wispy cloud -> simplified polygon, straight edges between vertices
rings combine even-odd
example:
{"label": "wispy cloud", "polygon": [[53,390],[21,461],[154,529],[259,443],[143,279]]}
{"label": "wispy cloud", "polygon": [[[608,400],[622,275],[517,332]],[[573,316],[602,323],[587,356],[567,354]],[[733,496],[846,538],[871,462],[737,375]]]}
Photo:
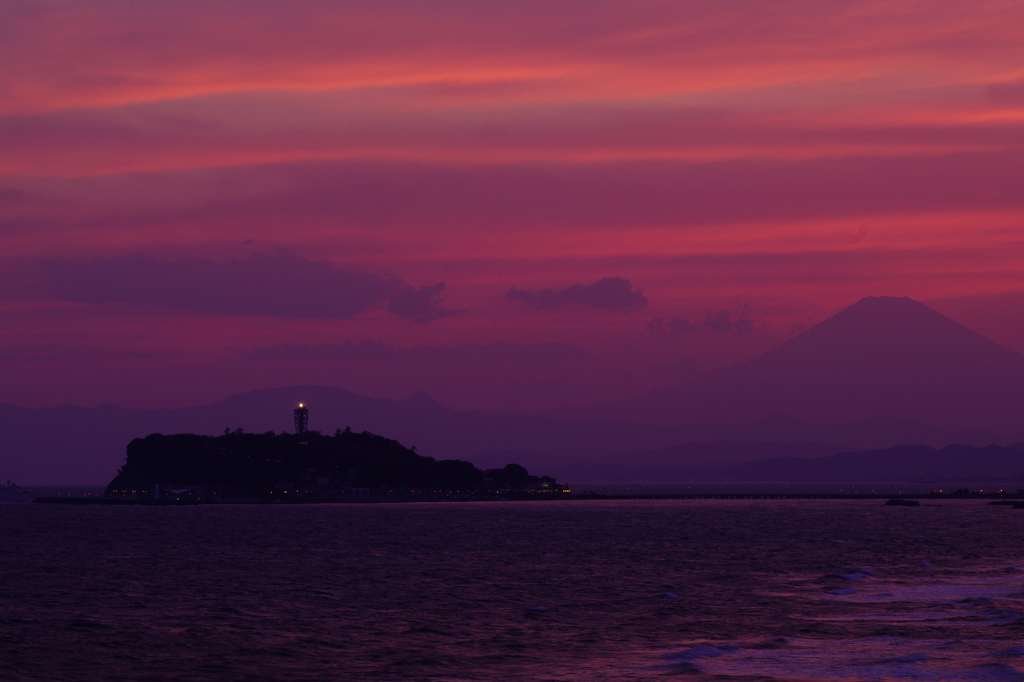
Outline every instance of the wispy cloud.
{"label": "wispy cloud", "polygon": [[676,316],[666,318],[655,318],[648,323],[647,327],[648,331],[662,336],[670,334],[677,334],[693,332],[699,329],[696,325],[691,324],[687,319]]}
{"label": "wispy cloud", "polygon": [[741,335],[750,333],[753,329],[753,324],[748,318],[749,304],[738,304],[735,310],[731,311],[723,309],[715,311],[705,310],[704,326],[715,332],[722,333],[734,333]]}
{"label": "wispy cloud", "polygon": [[133,305],[183,309],[222,315],[244,315],[295,318],[351,318],[387,301],[387,311],[418,321],[429,321],[453,313],[440,307],[440,295],[445,283],[420,287],[355,268],[337,266],[326,260],[312,260],[286,253],[272,254],[256,253],[244,258],[221,260],[189,258],[162,260],[140,255],[76,261],[48,259],[39,263],[46,276],[45,290],[59,300],[93,304],[122,303]]}
{"label": "wispy cloud", "polygon": [[302,344],[288,343],[275,346],[259,347],[245,353],[255,358],[279,361],[347,361],[391,363],[464,364],[468,363],[485,365],[506,364],[548,365],[569,362],[587,362],[593,358],[580,347],[554,342],[522,343],[495,342],[484,344],[469,342],[458,345],[439,345],[398,348],[373,339],[368,339],[357,343],[347,341],[335,344]]}
{"label": "wispy cloud", "polygon": [[562,289],[547,288],[538,290],[520,290],[513,287],[504,295],[507,299],[521,301],[532,308],[563,308],[573,303],[596,309],[626,311],[643,309],[647,306],[648,300],[639,288],[634,290],[629,280],[619,277],[606,277],[587,285],[578,283]]}

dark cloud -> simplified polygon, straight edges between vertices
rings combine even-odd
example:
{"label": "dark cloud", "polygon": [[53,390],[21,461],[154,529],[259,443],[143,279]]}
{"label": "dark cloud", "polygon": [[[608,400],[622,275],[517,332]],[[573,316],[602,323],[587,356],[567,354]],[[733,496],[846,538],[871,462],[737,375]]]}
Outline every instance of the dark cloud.
{"label": "dark cloud", "polygon": [[394,363],[403,362],[426,363],[517,363],[538,365],[588,361],[592,357],[580,347],[554,342],[523,344],[499,342],[483,344],[469,342],[456,346],[420,346],[402,349],[395,348],[372,338],[356,343],[348,341],[336,344],[299,344],[289,343],[268,347],[258,347],[246,354],[260,359],[275,360],[305,361],[316,360]]}
{"label": "dark cloud", "polygon": [[408,285],[392,297],[386,310],[390,312],[407,317],[421,323],[445,317],[463,311],[445,309],[440,306],[441,294],[446,285],[443,281],[435,284],[418,288]]}
{"label": "dark cloud", "polygon": [[750,305],[744,304],[732,312],[722,309],[716,312],[705,310],[704,326],[716,332],[723,333],[735,333],[741,335],[751,332],[753,328],[751,321],[745,317]]}
{"label": "dark cloud", "polygon": [[518,290],[513,286],[504,296],[511,300],[520,300],[529,306],[537,308],[560,308],[574,303],[601,310],[638,310],[647,307],[648,301],[640,289],[633,290],[629,280],[619,277],[606,277],[588,285],[578,283],[564,289]]}
{"label": "dark cloud", "polygon": [[79,261],[49,259],[38,263],[45,276],[45,293],[65,301],[100,304],[119,302],[134,305],[186,309],[221,315],[246,315],[297,318],[351,318],[380,303],[389,302],[388,311],[419,321],[435,319],[453,313],[439,308],[442,283],[417,288],[400,280],[345,266],[337,266],[327,260],[312,260],[288,253],[269,254],[255,253],[245,258],[222,260],[184,258],[171,261],[159,260],[140,255]]}
{"label": "dark cloud", "polygon": [[683,318],[673,316],[673,317],[665,319],[661,318],[655,318],[647,325],[647,329],[652,332],[662,336],[669,334],[676,334],[697,331],[698,328],[687,320]]}

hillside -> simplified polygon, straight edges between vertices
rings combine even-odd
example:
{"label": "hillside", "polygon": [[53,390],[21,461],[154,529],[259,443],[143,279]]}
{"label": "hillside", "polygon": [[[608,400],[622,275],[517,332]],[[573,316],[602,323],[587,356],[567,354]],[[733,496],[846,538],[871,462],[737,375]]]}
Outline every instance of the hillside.
{"label": "hillside", "polygon": [[[266,389],[234,395],[210,405],[170,410],[140,410],[107,405],[91,408],[68,406],[40,409],[0,404],[0,478],[28,484],[81,484],[106,482],[123,460],[125,443],[152,433],[218,434],[226,428],[258,432],[291,430],[291,406],[302,400],[311,406],[310,428],[328,432],[344,427],[384,434],[437,459],[464,459],[483,467],[508,464],[504,452],[527,456],[523,463],[574,481],[647,479],[699,465],[763,459],[775,454],[805,458],[834,452],[882,449],[899,445],[932,446],[1005,444],[1024,440],[1024,357],[974,333],[921,304],[906,298],[866,298],[758,358],[680,386],[617,402],[546,415],[453,410],[418,392],[406,400],[376,399],[335,387],[305,385]],[[763,444],[786,444],[788,452],[767,454]],[[704,447],[727,441],[735,446]]]}
{"label": "hillside", "polygon": [[1016,434],[1024,428],[1024,356],[994,343],[910,298],[868,297],[755,359],[679,386],[648,393],[632,399],[564,412],[560,415],[581,418],[615,418],[663,425],[752,423],[779,412],[809,423],[838,423],[885,418],[907,419],[946,429],[977,429]]}

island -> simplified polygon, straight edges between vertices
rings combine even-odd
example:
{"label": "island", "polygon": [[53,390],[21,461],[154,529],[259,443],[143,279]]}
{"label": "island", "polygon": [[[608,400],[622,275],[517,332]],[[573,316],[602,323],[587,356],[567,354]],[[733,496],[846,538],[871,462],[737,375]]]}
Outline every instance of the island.
{"label": "island", "polygon": [[130,441],[125,462],[107,488],[103,497],[111,502],[148,501],[156,503],[371,501],[483,500],[490,499],[554,499],[568,496],[570,491],[550,476],[533,476],[521,465],[511,464],[499,469],[482,470],[463,460],[439,460],[422,455],[394,440],[365,431],[343,430],[327,436],[315,431],[290,433],[227,431],[219,436],[188,434],[154,434]]}

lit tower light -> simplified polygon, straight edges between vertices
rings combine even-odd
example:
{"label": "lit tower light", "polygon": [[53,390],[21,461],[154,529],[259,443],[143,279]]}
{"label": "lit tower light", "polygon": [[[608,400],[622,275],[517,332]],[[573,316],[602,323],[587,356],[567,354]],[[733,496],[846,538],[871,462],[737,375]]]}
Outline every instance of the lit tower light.
{"label": "lit tower light", "polygon": [[304,405],[304,403],[299,403],[297,408],[294,411],[294,423],[296,435],[302,435],[307,431],[308,417],[308,410]]}

